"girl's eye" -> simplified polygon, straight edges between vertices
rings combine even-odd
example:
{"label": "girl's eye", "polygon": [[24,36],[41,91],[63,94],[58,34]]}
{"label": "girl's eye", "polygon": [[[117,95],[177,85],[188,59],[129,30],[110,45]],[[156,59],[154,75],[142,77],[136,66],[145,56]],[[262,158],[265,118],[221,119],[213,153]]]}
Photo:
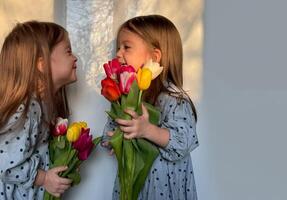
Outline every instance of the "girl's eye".
{"label": "girl's eye", "polygon": [[126,45],[125,44],[124,49],[129,49],[131,47]]}
{"label": "girl's eye", "polygon": [[67,50],[68,55],[69,54],[72,54],[72,51],[71,50]]}

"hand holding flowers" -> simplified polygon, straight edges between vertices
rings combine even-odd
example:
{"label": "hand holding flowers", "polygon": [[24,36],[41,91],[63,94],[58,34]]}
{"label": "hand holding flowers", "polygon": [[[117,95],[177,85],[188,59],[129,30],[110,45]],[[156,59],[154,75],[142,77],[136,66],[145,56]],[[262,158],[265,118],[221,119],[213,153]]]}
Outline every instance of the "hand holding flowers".
{"label": "hand holding flowers", "polygon": [[[64,172],[63,170],[58,174],[62,177],[65,177],[72,180],[73,185],[79,184],[80,180],[80,176],[78,168],[83,161],[87,159],[91,152],[94,148],[100,141],[101,137],[96,138],[92,140],[92,135],[90,135],[90,130],[87,126],[87,122],[77,122],[73,123],[68,127],[68,119],[57,118],[56,124],[54,129],[52,138],[49,144],[50,162],[50,166],[51,170],[47,170],[52,172],[53,169],[57,169],[58,166],[69,166]],[[46,189],[44,197],[45,200],[59,199],[53,196],[59,196],[59,191],[47,190]],[[68,179],[61,179],[61,181],[65,181]]]}
{"label": "hand holding flowers", "polygon": [[152,61],[148,62],[149,66],[145,66],[136,73],[132,66],[121,66],[117,59],[113,59],[113,60],[103,65],[107,76],[101,83],[102,85],[102,93],[111,103],[111,110],[107,112],[110,117],[118,122],[121,126],[116,129],[113,136],[111,132],[108,134],[112,135],[110,142],[116,156],[118,163],[118,170],[120,186],[120,200],[126,200],[137,199],[139,193],[143,185],[151,167],[159,152],[156,146],[152,143],[142,138],[146,137],[147,129],[153,124],[157,125],[159,120],[159,111],[151,105],[144,102],[142,106],[142,92],[149,87],[152,79],[159,75],[163,68],[158,65],[160,64],[154,64]]}
{"label": "hand holding flowers", "polygon": [[143,104],[142,105],[142,115],[139,116],[135,111],[131,110],[126,110],[124,111],[132,117],[132,120],[116,119],[115,121],[121,126],[119,127],[124,133],[124,137],[125,139],[142,138],[147,138],[147,135],[149,131],[149,128],[151,124],[149,121],[149,115],[147,110]]}

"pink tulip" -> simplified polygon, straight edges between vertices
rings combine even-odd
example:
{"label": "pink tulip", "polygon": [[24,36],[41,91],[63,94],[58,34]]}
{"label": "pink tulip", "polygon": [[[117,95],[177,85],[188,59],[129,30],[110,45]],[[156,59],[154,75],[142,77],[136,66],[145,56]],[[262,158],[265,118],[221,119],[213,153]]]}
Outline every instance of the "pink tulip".
{"label": "pink tulip", "polygon": [[109,61],[103,65],[105,72],[107,76],[108,77],[114,80],[117,80],[118,73],[121,67],[121,65],[117,58],[115,58],[110,61]]}
{"label": "pink tulip", "polygon": [[56,120],[56,124],[54,129],[52,133],[54,137],[55,136],[65,135],[67,130],[68,124],[68,120],[66,119],[64,119],[60,117],[59,116]]}
{"label": "pink tulip", "polygon": [[86,160],[90,154],[94,146],[94,144],[92,140],[92,135],[89,134],[90,130],[89,128],[85,129],[83,128],[80,136],[77,141],[76,140],[73,144],[73,148],[77,150],[78,152],[78,156],[79,160]]}
{"label": "pink tulip", "polygon": [[120,69],[120,73],[119,78],[120,78],[119,82],[119,86],[121,93],[126,94],[128,94],[131,86],[134,80],[136,80],[136,74],[134,68],[131,66],[122,66]]}

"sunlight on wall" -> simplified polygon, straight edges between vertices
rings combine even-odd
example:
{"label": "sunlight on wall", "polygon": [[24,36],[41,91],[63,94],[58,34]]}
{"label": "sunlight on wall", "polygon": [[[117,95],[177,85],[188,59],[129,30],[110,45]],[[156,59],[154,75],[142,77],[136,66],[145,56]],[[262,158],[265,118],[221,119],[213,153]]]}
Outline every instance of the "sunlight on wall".
{"label": "sunlight on wall", "polygon": [[6,35],[7,35],[17,22],[23,22],[29,20],[31,20],[54,21],[54,1],[52,0],[46,1],[48,0],[27,0],[23,1],[17,0],[1,0],[0,3],[0,28],[1,26],[0,35],[0,46],[2,47],[3,42]]}
{"label": "sunlight on wall", "polygon": [[202,22],[203,0],[183,0],[180,4],[176,3],[172,0],[145,1],[141,0],[125,0],[119,1],[109,0],[104,2],[98,0],[82,2],[77,1],[68,1],[67,14],[67,27],[74,45],[75,51],[79,57],[80,61],[79,69],[83,71],[83,76],[88,87],[100,94],[100,81],[104,76],[102,65],[103,63],[115,56],[114,40],[118,27],[126,20],[137,15],[160,14],[165,16],[175,23],[182,37],[184,60],[183,66],[184,70],[184,89],[188,91],[192,99],[197,103],[200,99],[201,90],[202,62],[202,52],[203,30]]}
{"label": "sunlight on wall", "polygon": [[160,14],[165,16],[171,20],[179,30],[182,39],[183,49],[183,68],[184,84],[184,88],[190,96],[196,103],[200,101],[201,94],[202,78],[202,58],[203,36],[203,26],[202,17],[204,5],[204,0],[189,0],[179,1],[181,2],[176,4],[174,0],[161,0],[159,1],[142,1],[137,6],[139,9],[136,14],[139,15],[154,14]]}

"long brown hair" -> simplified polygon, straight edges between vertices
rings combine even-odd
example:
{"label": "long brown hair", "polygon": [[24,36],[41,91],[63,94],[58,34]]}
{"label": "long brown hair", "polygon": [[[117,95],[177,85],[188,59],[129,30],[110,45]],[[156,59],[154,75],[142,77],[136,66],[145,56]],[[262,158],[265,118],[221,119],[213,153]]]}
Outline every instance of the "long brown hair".
{"label": "long brown hair", "polygon": [[[160,50],[162,56],[160,61],[160,65],[164,67],[163,72],[157,78],[153,80],[149,89],[145,91],[143,96],[144,100],[154,105],[158,97],[161,92],[166,92],[181,99],[184,98],[188,98],[195,116],[196,121],[197,117],[195,106],[189,97],[183,89],[183,69],[182,71],[183,55],[182,44],[180,35],[177,29],[173,23],[168,19],[160,15],[148,15],[146,16],[140,16],[130,19],[121,25],[120,29],[119,27],[118,35],[122,29],[126,29],[136,34],[142,38],[148,45],[152,47]],[[180,91],[173,90],[169,90],[168,87],[163,83],[166,81],[172,82]]]}
{"label": "long brown hair", "polygon": [[[62,117],[67,117],[69,111],[66,97],[65,86],[58,90],[55,95],[52,81],[50,63],[50,56],[52,51],[56,45],[67,37],[68,35],[67,31],[61,26],[51,22],[45,22],[29,21],[24,23],[18,23],[7,36],[4,41],[1,51],[0,58],[0,78],[1,82],[0,87],[0,129],[6,124],[11,116],[17,109],[21,103],[28,105],[32,98],[36,98],[43,107],[42,102],[44,101],[47,107],[47,115],[50,121],[55,114]],[[44,72],[38,69],[37,64],[40,58],[42,58],[44,62]],[[26,115],[28,106],[27,106],[22,116]]]}

